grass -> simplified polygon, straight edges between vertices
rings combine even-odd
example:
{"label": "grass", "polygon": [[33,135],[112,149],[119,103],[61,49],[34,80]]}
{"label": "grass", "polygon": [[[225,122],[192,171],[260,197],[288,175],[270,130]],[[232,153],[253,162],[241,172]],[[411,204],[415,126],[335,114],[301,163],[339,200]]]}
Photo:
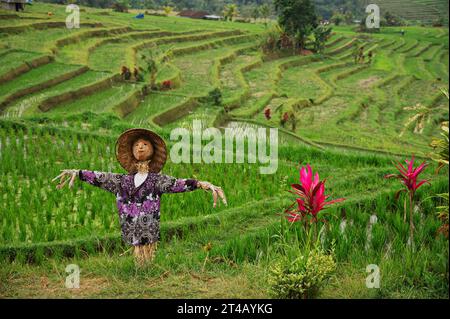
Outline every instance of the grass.
{"label": "grass", "polygon": [[1,57],[2,59],[2,63],[0,66],[0,74],[2,75],[6,73],[10,70],[21,65],[24,61],[30,60],[34,58],[39,56],[39,54],[33,52],[17,51],[11,51]]}
{"label": "grass", "polygon": [[38,107],[41,102],[47,98],[73,90],[100,80],[108,76],[108,73],[92,71],[88,71],[70,80],[65,81],[52,87],[24,97],[20,99],[8,108],[5,115],[7,117],[18,117],[31,115],[39,113]]}
{"label": "grass", "polygon": [[93,94],[59,106],[50,110],[51,113],[66,113],[64,114],[77,113],[87,111],[111,113],[115,113],[114,107],[128,95],[138,88],[136,84],[113,84],[112,87],[100,91]]}
{"label": "grass", "polygon": [[3,98],[10,94],[11,94],[18,90],[33,86],[55,77],[74,70],[80,67],[76,65],[71,65],[56,63],[50,63],[34,69],[33,69],[26,73],[6,83],[2,84],[0,91],[0,98]]}

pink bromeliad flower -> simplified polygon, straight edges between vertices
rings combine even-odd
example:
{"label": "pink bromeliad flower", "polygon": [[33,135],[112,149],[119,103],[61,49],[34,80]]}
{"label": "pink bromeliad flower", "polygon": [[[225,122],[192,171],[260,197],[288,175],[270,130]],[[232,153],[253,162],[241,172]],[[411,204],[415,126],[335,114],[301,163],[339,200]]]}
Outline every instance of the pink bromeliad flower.
{"label": "pink bromeliad flower", "polygon": [[311,217],[313,222],[316,222],[318,213],[323,210],[327,206],[335,203],[344,201],[346,198],[342,198],[328,201],[329,195],[325,195],[325,181],[327,180],[320,181],[317,171],[314,176],[309,163],[307,166],[300,169],[300,184],[292,184],[293,191],[290,192],[297,195],[296,201],[297,205],[297,210],[288,210],[293,207],[295,203],[285,211],[287,214],[287,219],[291,222],[295,222],[303,220],[307,217]]}
{"label": "pink bromeliad flower", "polygon": [[418,188],[424,184],[429,182],[429,180],[422,180],[417,182],[418,175],[421,174],[428,165],[425,161],[416,168],[414,168],[414,156],[412,156],[411,160],[405,160],[407,167],[406,167],[399,162],[393,165],[399,170],[399,174],[389,174],[384,177],[387,178],[395,178],[399,179],[401,183],[407,188],[398,192],[404,191],[408,191],[412,197],[413,197]]}
{"label": "pink bromeliad flower", "polygon": [[[429,184],[429,180],[422,180],[418,182],[418,177],[424,170],[428,165],[425,161],[421,164],[418,167],[414,168],[414,156],[412,156],[411,160],[405,160],[407,167],[403,166],[399,161],[396,165],[394,162],[395,167],[399,170],[399,174],[389,174],[384,177],[387,178],[395,178],[399,179],[401,183],[406,187],[396,192],[395,198],[398,200],[400,192],[409,192],[409,215],[410,233],[409,244],[413,244],[414,225],[413,220],[414,198],[415,193],[419,187],[426,183]],[[407,213],[406,206],[406,199],[405,197],[404,222],[406,222],[406,217]]]}

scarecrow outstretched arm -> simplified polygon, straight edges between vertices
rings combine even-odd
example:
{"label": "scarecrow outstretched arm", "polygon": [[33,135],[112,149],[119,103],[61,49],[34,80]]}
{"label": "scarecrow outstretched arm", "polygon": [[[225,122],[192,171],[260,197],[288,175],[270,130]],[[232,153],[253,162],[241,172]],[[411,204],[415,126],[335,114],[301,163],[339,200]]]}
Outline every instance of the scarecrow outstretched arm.
{"label": "scarecrow outstretched arm", "polygon": [[216,207],[218,197],[222,200],[225,205],[227,205],[227,201],[224,193],[222,189],[208,182],[200,181],[193,179],[178,179],[174,177],[165,175],[159,175],[156,184],[156,186],[161,194],[166,193],[178,193],[190,191],[198,189],[202,189],[212,193],[214,202],[213,203],[213,207]]}
{"label": "scarecrow outstretched arm", "polygon": [[188,179],[176,178],[171,176],[165,175],[159,175],[156,184],[156,188],[161,194],[166,193],[179,193],[192,191],[198,189],[198,181],[194,179]]}
{"label": "scarecrow outstretched arm", "polygon": [[88,183],[91,185],[101,188],[110,192],[116,194],[121,191],[121,186],[123,174],[111,173],[94,171],[86,170],[79,170],[78,175],[80,180]]}

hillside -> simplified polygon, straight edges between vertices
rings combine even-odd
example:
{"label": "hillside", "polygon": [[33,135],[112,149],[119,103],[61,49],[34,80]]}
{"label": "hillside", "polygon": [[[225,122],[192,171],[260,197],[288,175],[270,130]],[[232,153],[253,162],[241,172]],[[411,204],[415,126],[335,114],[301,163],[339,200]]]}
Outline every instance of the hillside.
{"label": "hillside", "polygon": [[448,25],[449,17],[449,3],[445,0],[376,0],[372,1],[366,1],[366,3],[374,3],[379,5],[383,16],[383,12],[389,11],[389,12],[413,23],[419,23],[432,24],[441,19],[444,23]]}
{"label": "hillside", "polygon": [[[387,11],[406,20],[414,24],[432,24],[441,18],[448,26],[449,9],[448,1],[444,0],[337,0],[313,0],[316,6],[316,10],[318,15],[328,20],[335,12],[351,12],[357,18],[362,18],[365,14],[365,7],[371,3],[375,3],[380,6],[382,16]],[[277,15],[274,11],[272,0],[239,0],[235,1],[227,0],[213,0],[209,1],[197,0],[177,0],[170,3],[178,11],[187,9],[198,10],[205,10],[217,14],[222,15],[223,8],[230,3],[234,3],[238,4],[240,15],[250,19],[254,8],[266,4],[272,8],[271,15],[274,19]],[[147,0],[143,1],[132,0],[124,2],[132,9],[160,9],[168,2],[165,0]],[[79,0],[78,4],[109,9],[114,1],[110,0]],[[43,2],[61,3],[61,0],[46,0]]]}

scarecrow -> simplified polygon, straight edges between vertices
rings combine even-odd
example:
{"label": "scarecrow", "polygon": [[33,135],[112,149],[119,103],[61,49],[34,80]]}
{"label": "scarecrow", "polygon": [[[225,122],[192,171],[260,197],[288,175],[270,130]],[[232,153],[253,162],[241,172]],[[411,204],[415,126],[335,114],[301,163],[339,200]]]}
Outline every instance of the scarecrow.
{"label": "scarecrow", "polygon": [[160,202],[162,194],[186,192],[201,189],[211,192],[213,196],[213,207],[216,207],[218,197],[227,205],[226,199],[222,189],[208,182],[191,179],[183,179],[161,174],[161,170],[166,162],[167,154],[166,144],[160,136],[150,130],[137,128],[128,130],[121,134],[116,143],[116,157],[123,168],[128,171],[128,174],[109,173],[86,170],[70,169],[61,170],[61,174],[52,180],[60,179],[57,189],[61,189],[68,181],[68,187],[72,187],[77,176],[82,181],[110,192],[116,195],[122,238],[125,243],[134,247],[134,254],[137,265],[142,265],[146,262],[153,260],[160,236]]}

